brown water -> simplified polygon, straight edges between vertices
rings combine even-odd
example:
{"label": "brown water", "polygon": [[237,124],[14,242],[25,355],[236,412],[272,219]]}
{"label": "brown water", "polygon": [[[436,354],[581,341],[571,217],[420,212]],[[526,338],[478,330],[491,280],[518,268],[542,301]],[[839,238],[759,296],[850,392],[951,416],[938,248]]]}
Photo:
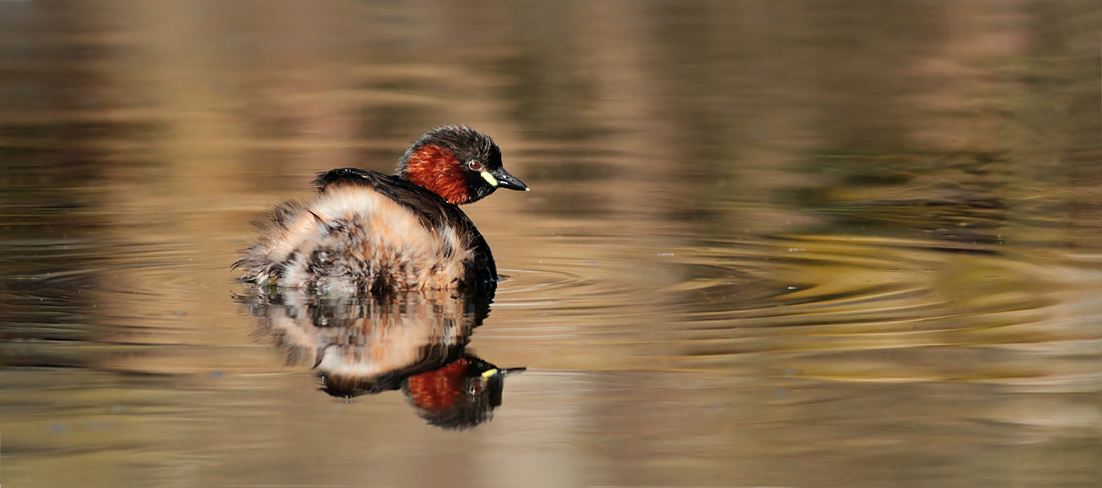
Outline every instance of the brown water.
{"label": "brown water", "polygon": [[[1102,47],[1102,8],[1090,1],[767,2],[643,1],[550,2],[14,1],[0,1],[0,378],[0,481],[15,486],[487,486],[1095,487],[1102,484]],[[428,128],[453,123],[472,125],[496,138],[509,170],[533,187],[530,193],[501,192],[466,209],[493,248],[503,275],[488,316],[463,299],[414,297],[397,304],[330,304],[292,296],[273,306],[252,300],[229,267],[254,234],[249,222],[279,200],[307,196],[313,173],[346,165],[389,171],[408,143]],[[492,419],[464,432],[429,426],[401,378],[375,379],[329,396],[318,375],[391,357],[399,365],[418,361],[424,344],[439,344],[437,362],[408,373],[426,372],[462,355],[526,373],[509,376]],[[370,329],[371,316],[398,329]],[[327,350],[343,361],[317,363]]]}

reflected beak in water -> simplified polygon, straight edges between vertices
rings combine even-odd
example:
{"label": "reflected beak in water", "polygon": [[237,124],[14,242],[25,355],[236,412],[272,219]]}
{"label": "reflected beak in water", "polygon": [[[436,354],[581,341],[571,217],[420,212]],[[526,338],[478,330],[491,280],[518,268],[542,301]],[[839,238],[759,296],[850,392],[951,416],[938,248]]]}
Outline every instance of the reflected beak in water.
{"label": "reflected beak in water", "polygon": [[488,379],[494,376],[503,376],[520,373],[526,371],[526,367],[520,367],[516,368],[502,369],[492,368],[481,373],[481,378]]}

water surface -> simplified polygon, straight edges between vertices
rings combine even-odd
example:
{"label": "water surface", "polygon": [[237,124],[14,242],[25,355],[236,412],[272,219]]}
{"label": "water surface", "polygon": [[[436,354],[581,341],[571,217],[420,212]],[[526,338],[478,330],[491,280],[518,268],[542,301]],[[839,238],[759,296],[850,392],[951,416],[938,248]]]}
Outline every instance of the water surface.
{"label": "water surface", "polygon": [[[0,1],[0,396],[2,480],[14,486],[728,486],[858,487],[1099,486],[1102,478],[1102,129],[1099,40],[1101,11],[1093,2],[673,2],[283,2]],[[501,192],[465,209],[492,246],[503,276],[488,312],[457,297],[413,298],[399,304],[334,304],[287,296],[274,306],[252,300],[229,266],[254,235],[250,222],[282,199],[308,197],[313,173],[347,165],[390,171],[408,143],[430,127],[456,123],[477,127],[500,143],[508,170],[533,187],[529,193]],[[326,384],[334,369],[387,357],[405,374],[427,374],[464,357],[528,371],[506,378],[499,406],[473,428],[456,431],[429,425],[404,377],[360,369],[372,382]],[[316,340],[353,351],[328,364]],[[367,314],[396,328],[376,330],[355,321]],[[353,321],[344,335],[334,333],[334,317]]]}

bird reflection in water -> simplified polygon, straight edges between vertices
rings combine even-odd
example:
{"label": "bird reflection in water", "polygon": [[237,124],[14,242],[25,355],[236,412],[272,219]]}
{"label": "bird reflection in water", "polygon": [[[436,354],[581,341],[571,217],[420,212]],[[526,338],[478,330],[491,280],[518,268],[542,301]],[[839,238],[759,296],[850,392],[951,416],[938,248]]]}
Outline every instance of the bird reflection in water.
{"label": "bird reflection in water", "polygon": [[277,347],[285,353],[289,365],[313,367],[321,381],[321,390],[333,396],[345,398],[396,390],[402,391],[421,417],[431,425],[454,430],[470,429],[491,419],[493,410],[501,404],[505,376],[520,372],[526,368],[501,369],[465,351],[472,333],[488,315],[495,291],[492,285],[485,289],[465,291],[449,290],[399,292],[356,297],[312,294],[295,289],[267,289],[240,296],[238,300],[249,306],[263,333],[273,338]]}

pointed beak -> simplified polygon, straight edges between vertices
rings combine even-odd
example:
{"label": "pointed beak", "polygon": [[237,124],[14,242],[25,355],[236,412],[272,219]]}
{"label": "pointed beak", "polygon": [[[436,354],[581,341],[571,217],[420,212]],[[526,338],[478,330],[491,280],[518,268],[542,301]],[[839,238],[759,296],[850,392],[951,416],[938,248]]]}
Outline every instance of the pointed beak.
{"label": "pointed beak", "polygon": [[520,367],[516,368],[502,369],[492,368],[481,373],[481,377],[484,379],[488,379],[492,377],[499,376],[503,376],[520,373],[526,371],[526,367]]}
{"label": "pointed beak", "polygon": [[508,173],[503,168],[495,171],[492,174],[497,183],[496,187],[520,191],[529,191],[528,186],[515,177]]}
{"label": "pointed beak", "polygon": [[528,370],[528,368],[515,368],[503,369],[491,368],[483,371],[482,376],[484,380],[496,377],[504,377],[510,375],[515,375],[519,372],[524,372]]}

